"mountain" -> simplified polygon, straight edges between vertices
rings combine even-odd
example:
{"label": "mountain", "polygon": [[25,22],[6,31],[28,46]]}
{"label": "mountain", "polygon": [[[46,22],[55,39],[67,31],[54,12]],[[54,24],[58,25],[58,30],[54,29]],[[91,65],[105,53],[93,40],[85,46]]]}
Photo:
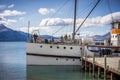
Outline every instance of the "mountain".
{"label": "mountain", "polygon": [[2,24],[0,24],[0,41],[27,41],[27,36],[28,34],[20,31],[16,31],[9,28]]}
{"label": "mountain", "polygon": [[[28,33],[25,33],[21,31],[16,31],[9,28],[2,24],[0,24],[0,41],[27,41]],[[56,37],[48,35],[41,35],[42,38],[50,40],[48,39],[51,39],[53,37],[55,39],[59,39]]]}
{"label": "mountain", "polygon": [[107,33],[103,35],[95,35],[93,38],[94,41],[103,41],[108,38],[110,38],[110,32]]}
{"label": "mountain", "polygon": [[48,35],[42,35],[40,36],[44,39],[52,39],[50,38],[58,39],[58,37],[56,37]]}

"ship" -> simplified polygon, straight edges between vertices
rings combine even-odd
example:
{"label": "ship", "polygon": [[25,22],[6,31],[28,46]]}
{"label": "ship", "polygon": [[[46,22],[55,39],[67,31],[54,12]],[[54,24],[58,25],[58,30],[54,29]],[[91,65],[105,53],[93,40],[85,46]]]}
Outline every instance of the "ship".
{"label": "ship", "polygon": [[61,38],[61,41],[57,43],[55,42],[54,41],[52,37],[52,40],[50,42],[47,40],[46,39],[44,40],[41,38],[39,38],[39,43],[37,40],[38,35],[34,34],[32,38],[33,40],[26,43],[26,48],[27,46],[26,53],[27,65],[82,65],[81,62],[81,56],[85,55],[82,53],[84,53],[84,49],[88,49],[83,45],[82,44],[81,39],[75,39],[75,37],[76,33],[91,13],[100,1],[101,0],[98,0],[94,7],[93,8],[90,12],[85,19],[78,28],[78,29],[75,29],[76,25],[76,10],[77,0],[74,0],[74,22],[72,35],[72,39],[70,40],[65,39]]}

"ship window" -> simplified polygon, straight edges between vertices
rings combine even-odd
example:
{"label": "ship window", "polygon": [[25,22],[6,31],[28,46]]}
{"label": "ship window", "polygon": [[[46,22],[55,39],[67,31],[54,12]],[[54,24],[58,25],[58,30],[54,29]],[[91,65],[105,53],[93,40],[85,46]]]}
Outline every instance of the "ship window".
{"label": "ship window", "polygon": [[79,49],[82,50],[82,48]]}
{"label": "ship window", "polygon": [[118,29],[120,29],[120,22],[118,25]]}
{"label": "ship window", "polygon": [[49,47],[52,48],[52,46]]}
{"label": "ship window", "polygon": [[66,47],[62,47],[65,49],[66,49]]}
{"label": "ship window", "polygon": [[58,58],[55,59],[58,60]]}
{"label": "ship window", "polygon": [[70,49],[73,49],[73,47],[70,47]]}
{"label": "ship window", "polygon": [[81,61],[81,58],[78,60]]}
{"label": "ship window", "polygon": [[65,60],[68,61],[68,59]]}
{"label": "ship window", "polygon": [[40,45],[40,48],[42,48],[42,45]]}
{"label": "ship window", "polygon": [[75,61],[75,59],[72,60]]}
{"label": "ship window", "polygon": [[57,49],[59,49],[59,46],[57,46]]}

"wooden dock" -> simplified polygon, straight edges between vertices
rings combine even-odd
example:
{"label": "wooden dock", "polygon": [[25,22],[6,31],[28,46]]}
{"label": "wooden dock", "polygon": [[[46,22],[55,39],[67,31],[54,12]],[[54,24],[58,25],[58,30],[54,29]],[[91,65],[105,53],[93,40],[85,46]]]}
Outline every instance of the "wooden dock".
{"label": "wooden dock", "polygon": [[120,80],[120,57],[82,57],[82,64],[85,69],[86,70],[90,70],[88,71],[92,70],[93,74],[94,77],[95,73],[94,74],[95,70],[98,71],[98,75],[102,74],[101,73],[101,70],[103,70],[104,76],[104,80],[106,80],[106,77],[108,73],[110,76],[110,80],[114,80],[114,77],[116,77],[115,75],[117,75],[117,79],[118,79],[118,76]]}

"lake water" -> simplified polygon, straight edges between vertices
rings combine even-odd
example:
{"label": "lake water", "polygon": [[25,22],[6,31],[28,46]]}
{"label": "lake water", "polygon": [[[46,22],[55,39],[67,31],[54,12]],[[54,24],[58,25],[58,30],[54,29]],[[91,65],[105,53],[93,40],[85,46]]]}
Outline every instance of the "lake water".
{"label": "lake water", "polygon": [[26,57],[25,52],[26,48],[25,46],[25,42],[0,42],[0,80],[26,80]]}
{"label": "lake water", "polygon": [[[27,66],[26,68],[26,43],[24,42],[0,42],[0,80],[99,80],[96,78],[97,79],[93,79],[92,74],[87,72],[84,72],[81,68],[80,66]],[[103,80],[102,78],[101,80]]]}

